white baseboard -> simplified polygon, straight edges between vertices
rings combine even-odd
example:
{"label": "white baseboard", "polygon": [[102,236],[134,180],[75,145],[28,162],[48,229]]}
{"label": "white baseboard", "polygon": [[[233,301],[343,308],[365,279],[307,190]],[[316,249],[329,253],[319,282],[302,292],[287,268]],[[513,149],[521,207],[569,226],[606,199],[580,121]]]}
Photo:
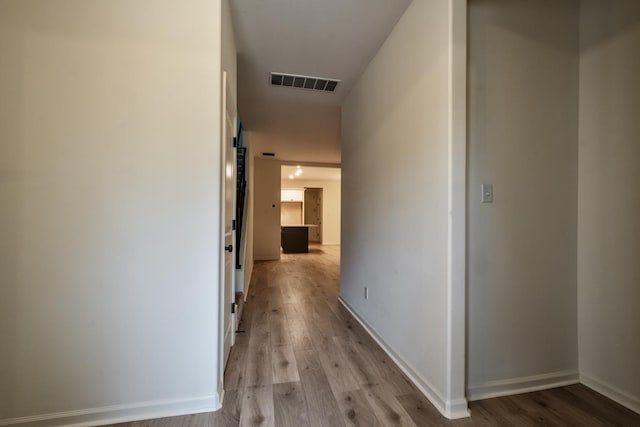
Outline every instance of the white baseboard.
{"label": "white baseboard", "polygon": [[556,372],[532,376],[514,378],[503,380],[487,382],[468,386],[467,396],[470,402],[472,401],[504,396],[531,392],[570,385],[579,383],[578,371],[561,371]]}
{"label": "white baseboard", "polygon": [[74,427],[84,427],[110,424],[193,414],[216,411],[222,408],[221,401],[218,395],[199,397],[199,398],[145,402],[134,404],[92,408],[80,410],[54,413],[0,420],[0,426],[41,427],[67,426]]}
{"label": "white baseboard", "polygon": [[445,411],[443,412],[438,408],[442,414],[449,419],[459,419],[466,418],[471,416],[468,406],[468,400],[465,398],[448,401],[446,402]]}
{"label": "white baseboard", "polygon": [[358,312],[343,299],[339,297],[340,302],[362,326],[367,332],[377,343],[423,394],[438,410],[445,417],[451,419],[465,418],[470,416],[466,399],[460,399],[453,401],[447,401],[435,388],[429,381],[422,377],[415,368],[386,343],[364,319],[360,316]]}
{"label": "white baseboard", "polygon": [[640,398],[632,396],[613,386],[585,374],[581,373],[580,376],[580,382],[586,386],[633,411],[640,414]]}
{"label": "white baseboard", "polygon": [[277,255],[259,255],[254,257],[254,261],[275,261],[280,260],[281,256],[281,254],[279,251]]}
{"label": "white baseboard", "polygon": [[244,269],[240,268],[242,269],[235,269],[235,292],[238,293],[244,292],[244,284],[245,278],[244,280],[245,273]]}

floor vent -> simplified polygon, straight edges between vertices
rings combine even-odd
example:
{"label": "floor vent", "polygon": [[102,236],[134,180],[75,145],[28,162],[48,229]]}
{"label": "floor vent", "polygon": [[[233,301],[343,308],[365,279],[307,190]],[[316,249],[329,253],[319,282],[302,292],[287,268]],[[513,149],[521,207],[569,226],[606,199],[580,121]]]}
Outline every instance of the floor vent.
{"label": "floor vent", "polygon": [[280,86],[328,92],[335,92],[340,80],[308,76],[272,72],[270,75],[271,85],[276,86]]}

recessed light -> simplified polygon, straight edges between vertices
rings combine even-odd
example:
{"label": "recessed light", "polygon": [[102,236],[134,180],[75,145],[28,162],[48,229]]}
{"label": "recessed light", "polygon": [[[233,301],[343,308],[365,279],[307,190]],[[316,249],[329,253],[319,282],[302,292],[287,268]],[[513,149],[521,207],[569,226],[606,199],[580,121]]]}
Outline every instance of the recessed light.
{"label": "recessed light", "polygon": [[289,175],[289,179],[294,179],[294,175]]}
{"label": "recessed light", "polygon": [[299,170],[296,170],[295,174],[296,176],[300,176],[302,174],[302,170],[301,169],[297,169]]}

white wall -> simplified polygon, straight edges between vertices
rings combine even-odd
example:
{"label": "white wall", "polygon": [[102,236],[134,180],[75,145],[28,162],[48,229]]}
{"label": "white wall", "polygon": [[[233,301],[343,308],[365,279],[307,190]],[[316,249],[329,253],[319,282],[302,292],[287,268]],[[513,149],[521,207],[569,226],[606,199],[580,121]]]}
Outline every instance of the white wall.
{"label": "white wall", "polygon": [[163,0],[114,0],[72,1],[4,0],[0,5],[0,250],[0,420],[25,417],[81,410],[77,415],[59,419],[57,423],[106,422],[113,417],[128,419],[216,409],[217,373],[220,188],[220,135],[221,9],[220,0],[198,0],[186,3]]}
{"label": "white wall", "polygon": [[244,141],[247,148],[246,157],[248,163],[247,174],[247,192],[245,196],[247,203],[245,216],[247,217],[246,224],[245,257],[244,265],[242,267],[244,271],[243,278],[244,279],[243,288],[244,298],[248,297],[248,291],[251,279],[254,262],[254,163],[254,151],[252,141],[252,133],[244,130]]}
{"label": "white wall", "polygon": [[[457,317],[459,324],[451,325],[454,306],[464,311],[464,281],[459,281],[459,289],[454,290],[449,265],[458,261],[451,258],[449,203],[456,205],[455,218],[460,218],[464,229],[464,177],[461,181],[462,190],[453,195],[450,190],[454,184],[449,178],[464,170],[464,162],[452,163],[452,152],[464,151],[464,132],[460,133],[453,109],[451,88],[464,99],[465,74],[463,65],[461,74],[451,68],[460,55],[464,58],[466,2],[442,0],[418,0],[413,2],[342,105],[342,250],[341,297],[365,323],[440,410],[449,417],[466,416],[466,402],[464,398],[464,316]],[[455,25],[452,20],[461,25],[462,31],[452,39]],[[453,147],[453,136],[461,136],[461,143]],[[364,287],[369,287],[369,300],[364,299]],[[451,294],[463,298],[452,303]],[[455,197],[462,198],[462,210],[458,210],[460,205]],[[453,81],[453,76],[462,76],[461,81]],[[450,330],[455,330],[458,335],[452,338]]]}
{"label": "white wall", "polygon": [[221,0],[222,14],[222,51],[221,58],[223,71],[227,71],[227,79],[233,99],[233,104],[237,105],[238,100],[237,85],[237,51],[235,41],[234,30],[232,22],[231,10],[229,2],[231,0]]}
{"label": "white wall", "polygon": [[280,220],[281,192],[280,194],[281,168],[279,160],[256,156],[252,158],[253,165],[253,222],[254,238],[253,242],[254,252],[254,260],[276,260],[280,258],[280,245],[281,241]]}
{"label": "white wall", "polygon": [[281,182],[281,188],[296,188],[301,189],[306,188],[323,188],[322,237],[322,244],[329,245],[340,245],[341,205],[341,185],[340,181],[319,180],[317,181],[296,179],[294,183],[288,179]]}
{"label": "white wall", "polygon": [[251,111],[252,105],[244,105],[240,108],[244,115],[256,119],[251,122],[255,152],[258,156],[263,152],[275,152],[279,160],[284,161],[307,163],[334,164],[340,164],[340,114],[339,107],[335,105],[307,105],[303,108],[298,108],[293,111],[289,108],[273,108],[278,111],[272,113],[280,116],[276,119],[264,122]]}
{"label": "white wall", "polygon": [[[576,260],[578,73],[578,1],[478,0],[469,3],[469,103],[468,246],[468,394],[472,400],[570,381],[577,381]],[[494,204],[480,203],[481,183],[494,184]]]}
{"label": "white wall", "polygon": [[578,298],[580,369],[582,381],[640,413],[640,262],[640,167],[640,78],[640,3],[632,0],[614,0],[606,2],[587,0],[582,2],[581,19],[579,203],[578,230]]}

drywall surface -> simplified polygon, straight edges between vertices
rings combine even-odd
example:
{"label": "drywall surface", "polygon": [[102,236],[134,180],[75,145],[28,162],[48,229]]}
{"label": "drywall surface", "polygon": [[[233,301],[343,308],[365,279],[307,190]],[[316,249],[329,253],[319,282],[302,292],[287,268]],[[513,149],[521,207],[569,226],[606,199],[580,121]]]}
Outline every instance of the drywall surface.
{"label": "drywall surface", "polygon": [[[458,355],[449,354],[448,329],[450,302],[448,298],[448,230],[450,113],[451,6],[455,3],[446,0],[420,1],[412,3],[346,99],[342,111],[342,229],[341,298],[371,329],[441,411],[450,417],[466,415],[463,367],[457,370],[459,384],[450,384],[451,359],[464,360],[464,347]],[[364,299],[365,287],[369,288],[369,299]],[[461,390],[456,397],[448,390]]]}
{"label": "drywall surface", "polygon": [[311,188],[323,188],[322,227],[322,244],[329,245],[340,245],[341,205],[341,182],[337,181],[321,180],[317,181],[309,180],[300,180],[296,179],[294,182],[287,180],[281,181],[281,188],[294,188],[298,189]]}
{"label": "drywall surface", "polygon": [[254,263],[254,173],[254,151],[252,143],[251,132],[244,131],[243,137],[245,145],[247,148],[246,156],[247,186],[247,193],[245,194],[246,204],[246,221],[245,256],[244,265],[242,266],[244,273],[243,275],[244,279],[243,290],[245,299],[247,297]]}
{"label": "drywall surface", "polygon": [[229,3],[230,0],[221,0],[222,14],[222,54],[221,58],[223,71],[227,73],[227,79],[233,99],[233,104],[237,105],[238,98],[237,89],[237,52],[231,14],[231,9]]}
{"label": "drywall surface", "polygon": [[97,424],[118,417],[127,419],[215,409],[219,405],[217,369],[220,202],[220,137],[221,9],[220,0],[200,0],[184,3],[162,0],[114,0],[72,1],[5,0],[0,3],[0,250],[0,420],[13,425],[31,416],[41,421],[71,410],[56,422]]}
{"label": "drywall surface", "polygon": [[280,188],[281,176],[280,161],[257,156],[252,158],[253,165],[253,225],[254,233],[253,238],[254,260],[276,260],[280,258],[280,229],[280,201],[281,195]]}
{"label": "drywall surface", "polygon": [[[339,107],[335,105],[330,106],[307,104],[303,107],[293,112],[288,108],[271,107],[279,117],[270,124],[265,131],[259,124],[249,123],[250,129],[254,130],[254,136],[253,140],[256,156],[264,152],[275,152],[277,160],[286,161],[319,164],[340,164],[341,153],[340,144],[340,114]],[[255,117],[250,111],[251,105],[245,106],[240,105],[240,110],[244,115]]]}
{"label": "drywall surface", "polygon": [[640,412],[640,267],[639,259],[640,245],[640,67],[640,3],[631,0],[597,1],[582,1],[581,14],[579,199],[578,238],[578,301],[580,371],[582,382]]}
{"label": "drywall surface", "polygon": [[[578,358],[577,354],[576,261],[578,133],[578,1],[478,0],[468,3],[469,35],[468,240],[468,378],[469,398],[474,399],[577,380]],[[494,185],[494,203],[480,203],[482,183]]]}

